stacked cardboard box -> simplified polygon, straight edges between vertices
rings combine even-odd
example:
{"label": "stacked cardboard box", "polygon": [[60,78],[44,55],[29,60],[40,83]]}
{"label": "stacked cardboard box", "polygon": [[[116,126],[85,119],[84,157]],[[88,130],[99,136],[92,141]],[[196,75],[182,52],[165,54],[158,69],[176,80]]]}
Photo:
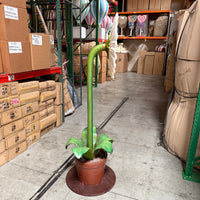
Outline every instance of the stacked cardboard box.
{"label": "stacked cardboard box", "polygon": [[127,72],[128,68],[128,53],[124,52],[126,53],[120,52],[122,53],[117,53],[116,68],[116,72],[118,73],[122,73]]}
{"label": "stacked cardboard box", "polygon": [[[39,119],[38,107],[39,93],[38,88],[39,84],[37,81],[18,84],[17,82],[2,84],[0,86],[1,90],[0,101],[1,112],[0,110],[1,119],[0,124],[1,124],[0,131],[0,139],[2,139],[1,144],[1,151],[3,155],[3,160],[0,159],[0,165],[4,164],[5,162],[10,160],[19,154],[26,150],[27,146],[28,146],[40,138]],[[33,140],[27,142],[27,138],[33,136],[34,133],[38,136]]]}
{"label": "stacked cardboard box", "polygon": [[127,0],[127,11],[135,11],[139,10],[143,11],[150,10],[170,10],[171,6],[171,0]]}
{"label": "stacked cardboard box", "polygon": [[1,59],[0,66],[0,73],[16,73],[20,72],[31,71],[30,45],[28,39],[28,27],[27,20],[26,1],[24,0],[15,1],[1,0],[0,3],[0,30],[1,28],[0,35],[0,54]]}
{"label": "stacked cardboard box", "polygon": [[152,75],[162,75],[163,71],[164,59],[164,53],[158,52],[154,52],[140,51],[139,54],[138,64],[137,73],[141,74]]}
{"label": "stacked cardboard box", "polygon": [[[56,97],[56,85],[55,81],[45,81],[39,83],[40,99],[39,105],[40,109],[39,108],[40,124],[41,136],[45,134],[50,130],[54,128],[56,123],[57,119],[54,106],[54,102]],[[50,128],[51,126],[51,129]]]}
{"label": "stacked cardboard box", "polygon": [[29,33],[29,37],[31,53],[31,56],[32,70],[44,69],[48,68],[53,65],[55,65],[54,47],[54,43],[53,36],[51,35],[46,34],[42,33]]}
{"label": "stacked cardboard box", "polygon": [[98,78],[98,82],[100,83],[104,83],[106,80],[107,64],[107,53],[106,51],[102,51],[100,54],[101,66],[100,72]]}

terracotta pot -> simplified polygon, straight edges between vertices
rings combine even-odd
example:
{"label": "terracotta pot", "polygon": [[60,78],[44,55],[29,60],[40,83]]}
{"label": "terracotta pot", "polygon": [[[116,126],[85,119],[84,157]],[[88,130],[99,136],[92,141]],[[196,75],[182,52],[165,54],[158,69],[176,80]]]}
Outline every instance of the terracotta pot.
{"label": "terracotta pot", "polygon": [[100,158],[96,158],[94,159],[86,162],[82,162],[79,160],[75,159],[76,164],[76,168],[78,176],[80,182],[82,182],[86,185],[96,185],[100,183],[104,175],[104,172],[106,160],[104,157],[104,159]]}

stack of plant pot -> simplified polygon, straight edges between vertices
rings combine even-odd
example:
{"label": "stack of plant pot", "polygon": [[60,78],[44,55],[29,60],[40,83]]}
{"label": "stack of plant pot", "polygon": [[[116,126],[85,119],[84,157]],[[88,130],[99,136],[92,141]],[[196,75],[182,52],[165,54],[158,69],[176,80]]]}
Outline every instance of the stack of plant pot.
{"label": "stack of plant pot", "polygon": [[[167,120],[165,128],[165,138],[164,143],[167,148],[171,153],[175,154],[184,160],[187,160],[188,149],[189,147],[192,128],[198,93],[199,89],[200,79],[200,47],[199,38],[200,16],[200,2],[196,1],[188,10],[180,11],[177,14],[179,22],[178,30],[177,47],[176,51],[178,51],[176,64],[175,71],[175,94],[171,104],[168,111]],[[196,156],[200,156],[200,141],[198,144]],[[178,47],[179,40],[181,45]],[[186,22],[189,16],[189,19],[187,23]]]}

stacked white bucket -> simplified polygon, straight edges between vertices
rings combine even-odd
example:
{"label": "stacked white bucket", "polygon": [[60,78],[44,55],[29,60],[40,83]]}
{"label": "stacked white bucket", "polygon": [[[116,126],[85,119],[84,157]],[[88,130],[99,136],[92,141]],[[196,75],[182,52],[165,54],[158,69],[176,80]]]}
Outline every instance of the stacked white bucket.
{"label": "stacked white bucket", "polygon": [[[168,111],[167,121],[165,129],[165,144],[168,148],[169,151],[179,156],[182,160],[187,160],[187,157],[191,134],[194,116],[200,81],[200,2],[196,1],[189,10],[179,11],[178,16],[179,23],[178,32],[177,46],[183,30],[185,26],[185,29],[183,33],[178,52],[177,59],[175,74],[175,86],[176,90],[175,95],[171,104]],[[196,156],[200,156],[200,142],[199,142]],[[190,13],[192,13],[186,26],[185,24],[188,17]]]}

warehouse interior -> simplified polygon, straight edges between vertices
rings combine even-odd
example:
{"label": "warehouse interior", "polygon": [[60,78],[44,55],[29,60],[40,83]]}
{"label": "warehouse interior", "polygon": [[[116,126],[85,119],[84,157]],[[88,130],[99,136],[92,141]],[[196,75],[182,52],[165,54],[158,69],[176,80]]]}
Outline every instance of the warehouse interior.
{"label": "warehouse interior", "polygon": [[200,194],[200,138],[199,134],[200,106],[199,68],[200,52],[199,38],[200,16],[200,0],[52,0],[0,0],[0,72],[0,184],[1,200],[58,200],[101,199],[130,200],[199,200]]}

